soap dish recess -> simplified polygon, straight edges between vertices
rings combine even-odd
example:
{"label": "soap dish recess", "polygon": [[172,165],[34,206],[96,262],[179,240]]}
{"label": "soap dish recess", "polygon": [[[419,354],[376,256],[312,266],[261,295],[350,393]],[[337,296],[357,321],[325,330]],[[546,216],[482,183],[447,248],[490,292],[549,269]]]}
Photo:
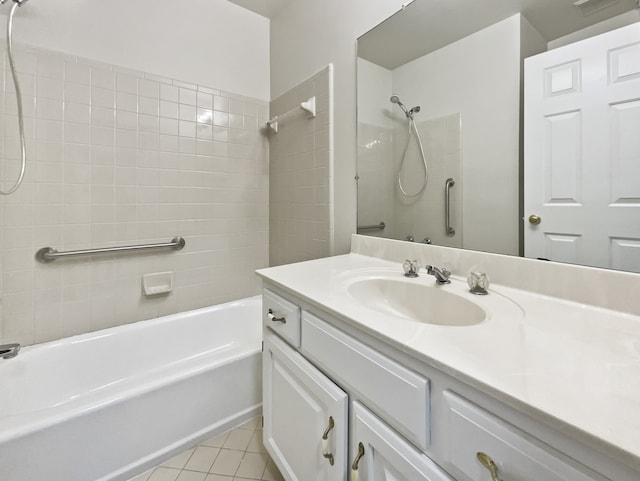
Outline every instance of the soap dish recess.
{"label": "soap dish recess", "polygon": [[168,293],[173,290],[173,272],[160,272],[156,273],[144,274],[142,280],[143,291],[146,296],[150,296]]}

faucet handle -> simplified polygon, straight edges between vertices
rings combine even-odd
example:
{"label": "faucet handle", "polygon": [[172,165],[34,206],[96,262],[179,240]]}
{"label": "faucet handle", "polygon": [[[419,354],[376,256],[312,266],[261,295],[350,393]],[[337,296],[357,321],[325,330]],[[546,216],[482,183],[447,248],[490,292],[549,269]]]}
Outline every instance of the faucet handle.
{"label": "faucet handle", "polygon": [[407,277],[413,278],[418,277],[418,271],[419,267],[418,262],[419,261],[415,260],[406,259],[403,264],[403,268],[405,273],[404,275]]}
{"label": "faucet handle", "polygon": [[484,273],[478,272],[470,272],[467,281],[471,293],[478,295],[487,295],[489,286],[489,280],[488,276]]}

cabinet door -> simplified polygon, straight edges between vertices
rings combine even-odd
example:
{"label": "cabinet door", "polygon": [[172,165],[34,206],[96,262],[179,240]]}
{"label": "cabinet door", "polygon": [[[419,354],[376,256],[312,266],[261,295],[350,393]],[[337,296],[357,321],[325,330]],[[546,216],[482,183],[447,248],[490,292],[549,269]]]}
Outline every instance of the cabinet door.
{"label": "cabinet door", "polygon": [[[264,426],[263,440],[266,449],[287,481],[346,481],[347,417],[348,402],[347,395],[328,378],[271,332],[265,331],[263,362],[263,404]],[[327,430],[326,440],[321,439]],[[331,418],[333,426],[329,430]]]}
{"label": "cabinet door", "polygon": [[[352,406],[353,426],[353,433],[351,438],[352,468],[352,480],[363,481],[454,481],[429,458],[418,451],[360,404],[355,401]],[[356,461],[359,451],[359,446],[362,457]]]}

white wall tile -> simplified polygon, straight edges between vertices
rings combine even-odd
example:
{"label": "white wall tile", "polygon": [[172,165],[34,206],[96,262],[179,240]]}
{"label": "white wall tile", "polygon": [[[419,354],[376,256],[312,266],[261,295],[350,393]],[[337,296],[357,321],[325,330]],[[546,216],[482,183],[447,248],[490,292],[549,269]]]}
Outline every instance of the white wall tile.
{"label": "white wall tile", "polygon": [[[309,118],[298,107],[299,103],[308,99],[310,95],[316,95],[318,112],[330,110],[331,97],[319,93],[329,91],[331,70],[327,68],[271,102],[271,115],[281,115],[281,130],[276,134],[272,134],[270,146],[270,165],[269,236],[270,264],[275,265],[327,256],[331,254],[331,232],[329,175],[333,149],[329,132],[332,127]],[[249,144],[256,139],[240,136],[231,128],[229,142],[239,141]],[[250,121],[252,129],[257,124],[257,117],[243,116],[245,128]]]}
{"label": "white wall tile", "polygon": [[[26,94],[31,96],[31,106],[25,110],[33,158],[28,165],[26,180],[20,190],[0,203],[0,257],[2,265],[0,280],[0,343],[9,339],[30,344],[255,294],[260,291],[253,270],[267,265],[268,187],[268,152],[264,149],[258,155],[241,144],[257,144],[260,136],[256,113],[269,111],[266,102],[244,100],[240,95],[160,77],[86,59],[65,56],[39,49],[36,55],[20,55]],[[189,236],[186,251],[170,256],[135,256],[65,260],[44,266],[35,262],[33,252],[47,244],[60,250],[167,240],[179,234]],[[140,275],[160,269],[174,271],[182,287],[160,302],[147,302],[140,292]],[[8,117],[1,127],[6,158],[19,157],[19,145],[15,126]],[[0,101],[11,105],[11,85],[6,85]],[[229,136],[229,111],[232,105],[235,132]],[[17,161],[6,165],[5,176],[17,169]],[[229,258],[242,258],[241,265],[229,266]],[[223,277],[229,280],[222,287],[214,280]],[[7,115],[14,115],[12,106],[6,108]]]}
{"label": "white wall tile", "polygon": [[90,85],[90,66],[82,64],[75,63],[77,62],[66,61],[64,67],[64,75],[65,82],[69,82],[80,83],[86,85]]}

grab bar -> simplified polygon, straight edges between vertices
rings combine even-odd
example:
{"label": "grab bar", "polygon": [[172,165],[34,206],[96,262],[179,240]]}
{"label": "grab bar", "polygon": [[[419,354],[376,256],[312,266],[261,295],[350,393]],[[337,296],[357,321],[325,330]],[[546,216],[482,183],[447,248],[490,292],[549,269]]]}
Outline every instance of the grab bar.
{"label": "grab bar", "polygon": [[60,252],[53,248],[49,247],[44,247],[37,251],[36,256],[37,261],[45,263],[53,261],[58,258],[111,253],[129,251],[137,251],[164,248],[172,248],[176,250],[180,250],[185,247],[186,243],[183,237],[175,237],[168,243],[163,243],[125,246],[100,248]]}
{"label": "grab bar", "polygon": [[386,225],[383,221],[378,224],[358,226],[357,227],[357,231],[364,230],[384,230],[386,227]]}
{"label": "grab bar", "polygon": [[455,236],[455,230],[450,224],[450,191],[451,187],[455,185],[455,180],[452,178],[448,178],[445,183],[445,231],[447,236]]}

